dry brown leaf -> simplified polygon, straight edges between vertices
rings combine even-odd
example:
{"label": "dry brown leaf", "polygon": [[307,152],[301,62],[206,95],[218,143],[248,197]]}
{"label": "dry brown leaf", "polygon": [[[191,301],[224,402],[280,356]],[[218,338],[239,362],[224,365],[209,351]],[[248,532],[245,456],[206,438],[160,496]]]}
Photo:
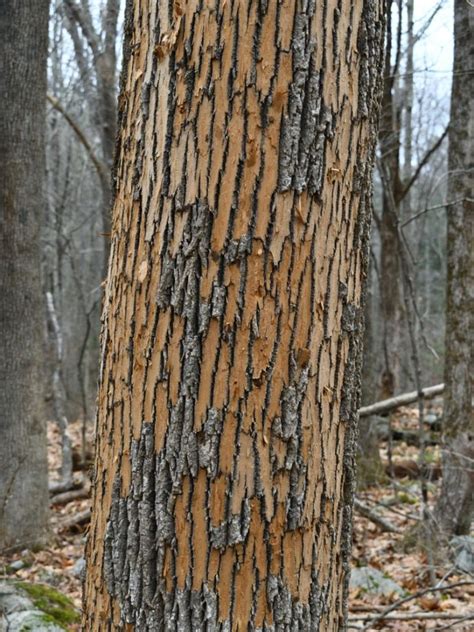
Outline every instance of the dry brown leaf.
{"label": "dry brown leaf", "polygon": [[422,609],[432,611],[440,609],[440,599],[437,597],[431,597],[426,595],[421,597],[416,600]]}

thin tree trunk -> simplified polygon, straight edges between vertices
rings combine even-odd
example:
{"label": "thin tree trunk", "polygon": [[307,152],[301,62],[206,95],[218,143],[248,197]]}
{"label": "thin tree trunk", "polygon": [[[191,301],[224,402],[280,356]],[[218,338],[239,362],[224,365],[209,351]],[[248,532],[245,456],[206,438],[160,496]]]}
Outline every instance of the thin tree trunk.
{"label": "thin tree trunk", "polygon": [[4,0],[0,5],[0,250],[1,254],[0,277],[0,492],[0,548],[34,546],[44,542],[48,527],[48,492],[45,415],[44,410],[44,375],[46,366],[44,353],[45,315],[41,282],[40,230],[46,202],[45,191],[45,154],[46,70],[48,35],[48,0]]}
{"label": "thin tree trunk", "polygon": [[472,401],[473,396],[474,332],[474,88],[474,82],[466,77],[473,72],[474,48],[474,9],[464,0],[456,0],[454,12],[454,54],[448,163],[449,171],[448,200],[459,200],[450,206],[447,215],[447,291],[444,420],[443,482],[435,514],[443,535],[468,534],[474,513],[474,421]]}
{"label": "thin tree trunk", "polygon": [[356,419],[359,402],[362,286],[367,267],[371,172],[381,68],[382,2],[369,0],[341,9],[337,1],[284,3],[274,2],[175,3],[173,13],[165,2],[132,0],[128,4],[125,56],[111,258],[105,299],[95,488],[88,555],[84,624],[86,630],[341,630],[344,624],[350,551]]}
{"label": "thin tree trunk", "polygon": [[66,405],[64,388],[62,378],[63,347],[62,340],[62,334],[54,303],[52,292],[46,292],[46,299],[49,319],[55,346],[54,365],[52,383],[55,416],[61,435],[62,460],[60,471],[62,479],[65,483],[72,480],[73,474],[72,445],[68,427],[68,420],[66,414]]}
{"label": "thin tree trunk", "polygon": [[[359,486],[364,487],[378,482],[385,477],[384,467],[381,458],[379,448],[379,438],[375,419],[372,415],[359,418],[359,433],[357,467],[357,478]],[[365,311],[364,346],[362,374],[362,390],[361,394],[362,402],[365,406],[373,400],[374,394],[377,390],[377,354],[381,352],[376,349],[375,338],[375,328],[373,320],[374,309],[372,292],[373,260],[369,264],[366,293]]]}
{"label": "thin tree trunk", "polygon": [[[401,110],[395,94],[398,78],[401,50],[401,17],[402,7],[401,0],[397,1],[399,14],[397,27],[393,25],[393,0],[389,0],[387,9],[388,15],[386,56],[385,55],[384,85],[379,138],[381,159],[382,199],[382,211],[380,225],[381,253],[380,258],[380,284],[381,315],[383,326],[383,340],[384,366],[381,377],[380,392],[381,397],[390,397],[400,389],[402,321],[403,307],[401,289],[401,268],[398,249],[398,233],[397,222],[399,217],[401,184],[400,163],[400,120]],[[395,50],[395,60],[392,66],[392,56]]]}

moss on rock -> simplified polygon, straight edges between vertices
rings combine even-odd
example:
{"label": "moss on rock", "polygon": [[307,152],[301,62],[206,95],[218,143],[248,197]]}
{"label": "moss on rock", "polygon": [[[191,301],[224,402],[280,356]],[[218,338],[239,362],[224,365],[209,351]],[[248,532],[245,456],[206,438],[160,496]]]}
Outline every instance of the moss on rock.
{"label": "moss on rock", "polygon": [[26,592],[32,601],[35,607],[43,612],[45,617],[45,622],[54,623],[61,626],[67,630],[67,626],[80,621],[80,615],[71,600],[66,596],[49,585],[43,584],[36,584],[24,582],[15,582],[15,586]]}

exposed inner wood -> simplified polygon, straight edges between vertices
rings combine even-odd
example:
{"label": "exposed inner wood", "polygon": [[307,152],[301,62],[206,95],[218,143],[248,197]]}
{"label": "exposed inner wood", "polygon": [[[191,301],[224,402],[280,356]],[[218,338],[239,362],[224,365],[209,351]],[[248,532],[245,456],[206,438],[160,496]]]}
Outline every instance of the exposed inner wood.
{"label": "exposed inner wood", "polygon": [[382,28],[380,2],[361,2],[341,10],[338,2],[175,2],[172,13],[167,3],[139,0],[129,3],[129,57],[124,77],[110,269],[105,302],[94,508],[89,547],[86,629],[116,629],[128,622],[138,630],[338,629],[345,614],[345,568],[348,562],[354,430],[358,400],[361,282],[366,269],[370,182]]}

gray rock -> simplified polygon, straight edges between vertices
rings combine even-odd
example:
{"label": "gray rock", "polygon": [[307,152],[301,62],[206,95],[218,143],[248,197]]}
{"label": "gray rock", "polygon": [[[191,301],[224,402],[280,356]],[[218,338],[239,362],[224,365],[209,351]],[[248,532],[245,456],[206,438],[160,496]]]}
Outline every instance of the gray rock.
{"label": "gray rock", "polygon": [[455,566],[462,571],[470,574],[474,574],[474,537],[468,536],[456,536],[451,539],[450,543],[455,555]]}
{"label": "gray rock", "polygon": [[8,615],[12,613],[31,608],[32,604],[31,600],[21,592],[16,589],[14,585],[6,582],[0,582],[0,613]]}
{"label": "gray rock", "polygon": [[379,570],[370,566],[365,567],[360,567],[351,569],[350,586],[352,588],[360,588],[365,591],[372,594],[388,596],[394,594],[402,596],[404,593],[403,589],[395,582],[391,579],[387,577]]}
{"label": "gray rock", "polygon": [[72,569],[71,572],[74,576],[84,579],[85,578],[85,574],[86,566],[85,559],[82,557],[77,560]]}
{"label": "gray rock", "polygon": [[33,603],[22,590],[7,582],[0,582],[0,632],[23,632],[27,631],[36,632],[64,632],[64,628],[49,620],[49,616],[36,608]]}
{"label": "gray rock", "polygon": [[20,559],[13,562],[9,565],[10,568],[15,571],[20,570],[25,567],[25,563]]}
{"label": "gray rock", "polygon": [[57,625],[49,621],[47,615],[39,610],[34,609],[32,610],[23,610],[7,616],[4,615],[0,620],[0,632],[22,632],[26,631],[37,632],[64,632],[64,628]]}

